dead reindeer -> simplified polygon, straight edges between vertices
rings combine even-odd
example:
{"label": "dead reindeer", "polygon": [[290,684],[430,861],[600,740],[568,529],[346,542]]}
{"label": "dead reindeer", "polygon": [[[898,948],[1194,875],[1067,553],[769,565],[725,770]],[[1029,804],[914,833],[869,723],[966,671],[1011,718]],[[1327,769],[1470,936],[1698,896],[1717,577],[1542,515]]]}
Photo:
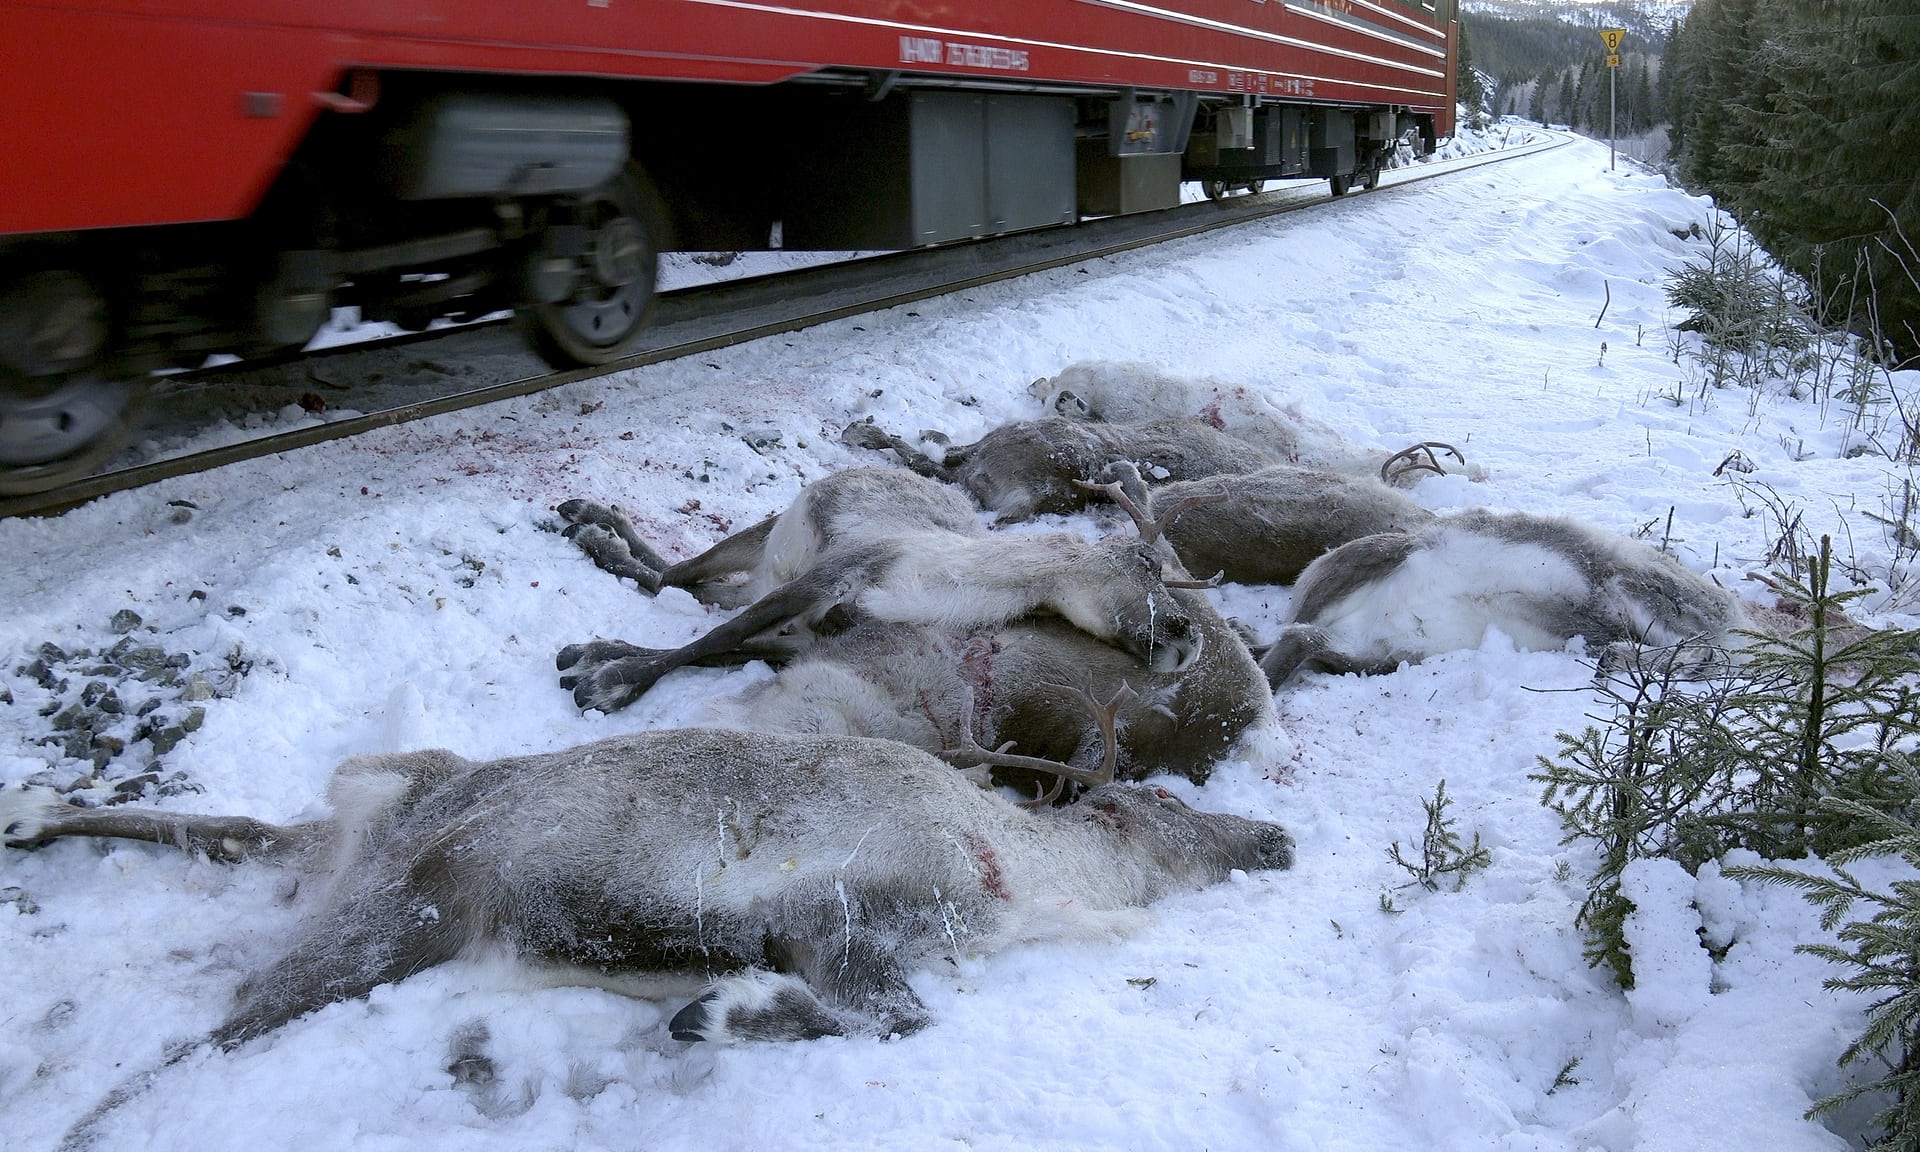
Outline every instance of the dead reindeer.
{"label": "dead reindeer", "polygon": [[1233,583],[1292,584],[1314,559],[1350,541],[1376,533],[1416,531],[1434,521],[1434,515],[1408,497],[1372,478],[1278,464],[1246,475],[1170,483],[1149,488],[1131,462],[1112,463],[1087,490],[1104,494],[1132,515],[1145,539],[1163,535],[1188,572],[1217,574]]}
{"label": "dead reindeer", "polygon": [[1251,472],[1281,461],[1270,451],[1227,434],[1199,419],[1182,418],[1133,423],[1088,423],[1055,416],[997,427],[973,444],[947,447],[939,461],[873,424],[861,422],[847,426],[841,437],[845,444],[879,450],[890,449],[915,473],[963,487],[981,507],[1004,521],[1028,520],[1037,515],[1071,513],[1087,506],[1088,496],[1076,483],[1091,479],[1113,460],[1132,460],[1156,482]]}
{"label": "dead reindeer", "polygon": [[1439,519],[1419,531],[1381,533],[1344,544],[1311,563],[1296,583],[1289,622],[1259,660],[1275,688],[1303,667],[1334,672],[1378,673],[1446,651],[1477,648],[1490,628],[1498,628],[1524,650],[1554,650],[1579,636],[1594,650],[1622,644],[1668,646],[1697,639],[1724,645],[1736,630],[1752,627],[1756,619],[1739,598],[1648,545],[1563,518],[1477,510]]}
{"label": "dead reindeer", "polygon": [[47,788],[0,792],[0,833],[9,847],[35,847],[63,836],[128,837],[228,858],[279,857],[324,874],[303,889],[323,893],[280,957],[241,982],[236,1005],[208,1039],[223,1048],[241,1044],[311,1011],[464,955],[504,949],[530,964],[609,974],[692,975],[708,983],[669,1023],[674,1038],[720,1042],[913,1033],[931,1022],[907,975],[934,957],[988,953],[1022,941],[1106,936],[1139,919],[1133,910],[1169,893],[1217,882],[1234,870],[1290,868],[1294,844],[1281,826],[1192,809],[1161,788],[1101,783],[1067,806],[1029,811],[976,787],[938,758],[889,741],[705,730],[644,732],[556,752],[475,763],[443,750],[357,757],[340,765],[329,788],[332,818],[292,825],[130,808],[74,809]]}
{"label": "dead reindeer", "polygon": [[[1240,637],[1200,591],[1176,589],[1172,595],[1195,622],[1199,655],[1179,671],[1155,671],[1133,656],[1057,618],[1030,615],[1004,624],[961,629],[873,620],[861,620],[832,635],[759,637],[710,662],[734,665],[762,659],[779,669],[775,677],[711,706],[711,719],[725,726],[767,731],[867,736],[894,740],[936,753],[973,742],[1086,770],[1111,755],[1121,779],[1138,779],[1166,771],[1200,783],[1246,739],[1277,725],[1268,683]],[[1133,691],[1113,716],[1115,733],[1105,734],[1083,705],[1088,695],[1108,700],[1124,687]],[[1036,780],[1034,773],[1004,762],[995,779],[1028,790]]]}
{"label": "dead reindeer", "polygon": [[1072,363],[1055,376],[1034,381],[1030,390],[1049,413],[1080,422],[1127,423],[1174,418],[1198,418],[1240,440],[1260,446],[1273,455],[1273,462],[1356,475],[1375,475],[1395,486],[1409,486],[1426,473],[1446,473],[1441,456],[1452,457],[1456,469],[1484,475],[1450,445],[1431,440],[1388,455],[1356,445],[1334,427],[1301,411],[1297,401],[1274,403],[1257,388],[1208,378],[1183,377],[1141,362],[1092,360]]}
{"label": "dead reindeer", "polygon": [[[612,640],[563,647],[555,661],[580,708],[611,711],[625,706],[673,669],[722,656],[766,633],[789,629],[814,630],[830,618],[852,617],[960,628],[1000,624],[1035,612],[1057,615],[1095,638],[1118,646],[1156,672],[1178,672],[1195,661],[1202,645],[1191,616],[1163,582],[1161,557],[1151,543],[1120,537],[1092,543],[1072,533],[988,535],[961,494],[901,469],[864,469],[834,474],[807,487],[787,511],[661,574],[661,583],[685,579],[696,587],[738,572],[749,572],[746,590],[758,597],[734,617],[681,648],[657,653]],[[609,509],[570,500],[561,513],[579,525],[626,519]],[[597,527],[596,544],[606,553],[625,533]]]}
{"label": "dead reindeer", "polygon": [[[682,587],[704,602],[733,608],[759,598],[804,571],[821,552],[851,540],[929,532],[982,537],[974,506],[944,485],[905,479],[893,468],[846,469],[810,484],[788,509],[727,537],[695,557],[675,563],[660,557],[638,532],[622,509],[579,499],[565,501],[556,508],[566,525],[564,533],[604,570],[634,580],[650,594],[664,587]],[[728,584],[735,577],[745,577],[744,583]]]}

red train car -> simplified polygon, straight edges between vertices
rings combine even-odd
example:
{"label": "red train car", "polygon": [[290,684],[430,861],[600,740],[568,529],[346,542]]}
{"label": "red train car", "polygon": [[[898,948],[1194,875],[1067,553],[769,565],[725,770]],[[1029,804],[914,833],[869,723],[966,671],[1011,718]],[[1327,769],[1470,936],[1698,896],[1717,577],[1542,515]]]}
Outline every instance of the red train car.
{"label": "red train car", "polygon": [[555,362],[603,363],[624,353],[645,318],[660,250],[869,249],[933,244],[1176,204],[1182,179],[1207,180],[1212,191],[1281,176],[1325,177],[1337,192],[1368,183],[1399,142],[1426,146],[1452,130],[1455,12],[1442,0],[658,0],[0,0],[0,47],[10,95],[0,136],[0,492],[51,486],[96,462],[131,418],[146,372],[220,351],[255,353],[303,345],[339,303],[408,325],[517,307],[539,349]]}

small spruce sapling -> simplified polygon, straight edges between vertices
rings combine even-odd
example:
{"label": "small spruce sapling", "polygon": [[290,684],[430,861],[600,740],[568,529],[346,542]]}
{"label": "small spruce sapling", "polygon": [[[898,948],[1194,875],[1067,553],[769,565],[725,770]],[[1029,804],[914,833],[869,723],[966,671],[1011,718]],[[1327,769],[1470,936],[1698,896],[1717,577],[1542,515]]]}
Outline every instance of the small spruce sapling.
{"label": "small spruce sapling", "polygon": [[1619,888],[1622,871],[1635,859],[1673,859],[1690,872],[1738,847],[1774,860],[1844,851],[1868,837],[1856,820],[1825,803],[1829,798],[1857,802],[1872,810],[1900,813],[1911,805],[1896,771],[1902,753],[1920,739],[1920,713],[1914,685],[1920,669],[1912,632],[1858,630],[1841,609],[1863,593],[1830,587],[1831,541],[1824,539],[1799,575],[1770,576],[1766,583],[1802,625],[1786,636],[1744,632],[1745,648],[1736,656],[1701,644],[1647,652],[1608,673],[1596,686],[1613,713],[1577,736],[1562,732],[1558,756],[1539,760],[1542,800],[1561,816],[1568,843],[1586,839],[1600,855],[1577,921],[1588,932],[1588,960],[1608,965],[1623,988],[1634,980],[1623,925],[1632,906]]}
{"label": "small spruce sapling", "polygon": [[[1770,882],[1791,886],[1820,909],[1823,930],[1838,929],[1838,944],[1803,944],[1796,950],[1825,959],[1848,973],[1824,980],[1825,988],[1877,996],[1868,1009],[1866,1027],[1839,1057],[1841,1067],[1864,1063],[1883,1072],[1878,1078],[1862,1080],[1818,1102],[1807,1114],[1809,1120],[1833,1113],[1865,1095],[1880,1095],[1887,1101],[1870,1120],[1876,1134],[1868,1152],[1890,1152],[1920,1147],[1920,879],[1895,880],[1885,892],[1869,889],[1844,867],[1872,856],[1897,855],[1914,869],[1920,869],[1920,830],[1909,815],[1897,815],[1855,800],[1828,798],[1821,805],[1875,838],[1830,855],[1831,876],[1776,865],[1727,867],[1727,877]],[[1910,810],[1920,798],[1920,774],[1911,755],[1897,754]],[[1840,924],[1858,902],[1873,910],[1869,917]]]}
{"label": "small spruce sapling", "polygon": [[[1467,876],[1474,871],[1488,867],[1491,862],[1490,852],[1482,845],[1480,834],[1475,830],[1471,845],[1463,845],[1454,826],[1456,822],[1447,812],[1452,803],[1442,778],[1433,798],[1422,802],[1426,815],[1426,823],[1421,842],[1421,853],[1418,861],[1408,859],[1397,839],[1390,848],[1389,855],[1392,862],[1408,872],[1414,878],[1400,887],[1408,887],[1416,883],[1430,890],[1437,890],[1442,877],[1453,876],[1455,891],[1463,887]],[[1389,910],[1390,899],[1383,895],[1382,910]]]}

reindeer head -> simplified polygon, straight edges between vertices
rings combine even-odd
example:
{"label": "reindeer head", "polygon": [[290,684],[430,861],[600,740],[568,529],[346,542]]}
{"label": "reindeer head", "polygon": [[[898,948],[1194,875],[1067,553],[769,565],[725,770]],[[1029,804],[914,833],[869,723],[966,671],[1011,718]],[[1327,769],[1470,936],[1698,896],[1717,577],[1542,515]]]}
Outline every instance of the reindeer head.
{"label": "reindeer head", "polygon": [[1069,389],[1062,388],[1052,395],[1048,406],[1055,414],[1069,419],[1082,420],[1091,420],[1096,419],[1087,401]]}
{"label": "reindeer head", "polygon": [[1153,543],[1133,538],[1113,537],[1090,546],[1072,561],[1056,610],[1079,628],[1135,654],[1153,671],[1163,673],[1183,672],[1198,658],[1204,638],[1189,612],[1163,581],[1162,555]]}
{"label": "reindeer head", "polygon": [[1003,426],[990,431],[977,442],[949,455],[949,479],[964,486],[976,502],[1006,521],[1026,520],[1041,514],[1074,512],[1085,506],[1088,498],[1075,484],[1075,478],[1086,475],[1104,461],[1106,450],[1076,425],[1061,419],[1045,418]]}
{"label": "reindeer head", "polygon": [[1060,813],[1079,817],[1104,829],[1123,854],[1143,857],[1148,881],[1164,880],[1165,888],[1195,887],[1224,880],[1233,869],[1252,871],[1290,868],[1294,860],[1294,840],[1280,825],[1192,809],[1168,790],[1149,784],[1113,784],[1091,788]]}

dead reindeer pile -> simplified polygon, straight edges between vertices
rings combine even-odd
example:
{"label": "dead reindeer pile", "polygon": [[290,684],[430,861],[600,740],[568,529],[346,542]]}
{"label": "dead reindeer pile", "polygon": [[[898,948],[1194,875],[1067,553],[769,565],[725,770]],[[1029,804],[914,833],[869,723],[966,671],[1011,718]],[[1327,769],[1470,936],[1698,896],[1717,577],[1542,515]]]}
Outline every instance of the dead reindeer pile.
{"label": "dead reindeer pile", "polygon": [[[983,952],[1025,939],[1107,934],[1164,892],[1292,863],[1292,843],[1280,826],[1191,809],[1144,779],[1169,772],[1196,782],[1276,728],[1273,693],[1300,670],[1375,671],[1478,642],[1494,626],[1529,648],[1728,636],[1751,619],[1735,598],[1649,547],[1562,520],[1480,511],[1437,517],[1398,489],[1466,461],[1443,442],[1376,454],[1246,387],[1174,377],[1138,364],[1084,363],[1034,387],[1047,413],[956,447],[932,432],[911,441],[866,422],[845,429],[847,444],[894,453],[905,466],[854,467],[812,482],[787,508],[683,561],[665,560],[619,508],[570,499],[557,507],[567,535],[600,567],[653,593],[672,586],[734,614],[696,640],[670,651],[599,638],[560,649],[561,682],[581,709],[623,709],[677,668],[767,661],[778,674],[713,707],[712,727],[646,733],[546,754],[475,763],[441,750],[353,759],[335,772],[331,819],[292,826],[137,809],[83,810],[34,788],[0,793],[0,832],[13,848],[74,836],[133,836],[229,859],[269,855],[327,875],[316,907],[285,954],[240,984],[238,1005],[207,1037],[222,1046],[251,1040],[314,1008],[482,948],[507,949],[526,962],[698,979],[670,1030],[679,1039],[731,1040],[905,1034],[929,1022],[904,976],[941,952]],[[1289,617],[1274,643],[1252,650],[1205,590],[1220,581],[1295,585]],[[983,528],[981,510],[1007,522],[1099,504],[1118,505],[1134,528],[1109,538]],[[1012,785],[1035,799],[1016,804],[986,784]],[[697,895],[683,879],[713,878]]]}

